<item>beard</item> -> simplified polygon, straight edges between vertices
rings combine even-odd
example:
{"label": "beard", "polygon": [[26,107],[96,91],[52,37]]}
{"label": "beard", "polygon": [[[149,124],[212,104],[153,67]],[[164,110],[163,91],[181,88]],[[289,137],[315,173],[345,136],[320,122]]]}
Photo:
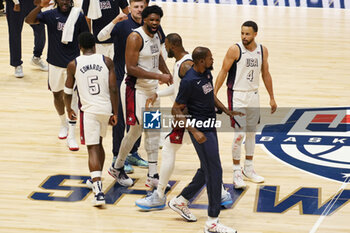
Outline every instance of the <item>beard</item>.
{"label": "beard", "polygon": [[168,58],[173,58],[174,57],[174,53],[173,50],[169,49],[168,54]]}
{"label": "beard", "polygon": [[243,45],[247,46],[251,44],[253,40],[248,41],[250,40],[242,40]]}
{"label": "beard", "polygon": [[152,27],[148,25],[145,26],[147,26],[147,30],[152,34],[156,34],[158,30],[158,27],[156,31],[153,31]]}
{"label": "beard", "polygon": [[214,69],[212,64],[211,66],[206,68],[211,71]]}

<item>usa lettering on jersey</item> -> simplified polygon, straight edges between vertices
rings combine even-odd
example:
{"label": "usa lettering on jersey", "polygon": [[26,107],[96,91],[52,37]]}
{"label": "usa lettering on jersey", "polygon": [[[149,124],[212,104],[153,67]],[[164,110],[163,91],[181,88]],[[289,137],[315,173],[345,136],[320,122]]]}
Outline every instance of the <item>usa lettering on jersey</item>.
{"label": "usa lettering on jersey", "polygon": [[158,48],[157,44],[152,45],[150,46],[151,52],[152,54],[157,53],[159,52],[159,48]]}
{"label": "usa lettering on jersey", "polygon": [[202,87],[204,94],[207,94],[213,90],[213,88],[210,82],[206,84],[202,86]]}
{"label": "usa lettering on jersey", "polygon": [[258,59],[256,58],[247,58],[246,61],[246,67],[258,67],[259,63],[258,65]]}
{"label": "usa lettering on jersey", "polygon": [[112,7],[110,1],[102,1],[101,3],[100,1],[100,6],[101,10],[107,9],[111,9]]}
{"label": "usa lettering on jersey", "polygon": [[57,25],[57,30],[59,31],[63,31],[65,25],[66,24],[62,22],[58,22]]}

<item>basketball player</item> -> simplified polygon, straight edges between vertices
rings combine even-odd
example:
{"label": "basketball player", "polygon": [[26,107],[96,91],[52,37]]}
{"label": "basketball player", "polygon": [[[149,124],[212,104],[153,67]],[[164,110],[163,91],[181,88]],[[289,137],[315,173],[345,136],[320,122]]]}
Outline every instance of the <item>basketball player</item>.
{"label": "basketball player", "polygon": [[[133,30],[141,26],[143,22],[141,13],[145,7],[145,3],[144,0],[130,0],[130,14],[128,14],[127,18],[128,19],[124,20],[124,14],[120,14],[110,23],[106,27],[102,29],[98,35],[98,40],[103,41],[112,38],[114,45],[114,54],[115,54],[113,59],[115,67],[117,78],[117,83],[119,88],[124,79],[125,71],[125,51],[127,38]],[[122,104],[119,102],[118,121],[117,125],[113,127],[113,159],[112,166],[114,166],[120,147],[121,142],[124,136],[125,130],[125,122],[123,112]],[[129,163],[129,161],[134,165],[145,168],[149,167],[148,166],[148,162],[144,160],[139,156],[138,149],[140,145],[141,139],[140,137],[134,145],[126,159],[124,167],[126,173],[132,173],[134,169],[132,167]]]}
{"label": "basketball player", "polygon": [[[188,134],[184,134],[185,129],[174,129],[165,139],[162,151],[162,162],[160,168],[159,184],[156,190],[149,196],[136,201],[136,205],[142,209],[148,210],[151,209],[161,209],[165,207],[166,200],[165,191],[169,180],[174,168],[175,162],[175,154],[181,147],[182,143],[190,144],[190,140]],[[187,72],[193,65],[192,57],[184,48],[182,44],[182,38],[176,33],[171,33],[166,36],[165,41],[165,45],[167,52],[169,58],[175,58],[176,61],[174,65],[173,73],[174,83],[167,88],[159,91],[146,101],[146,107],[153,103],[159,97],[170,96],[174,102],[178,91],[180,82]],[[181,202],[180,198],[175,198],[169,203],[172,203],[171,208],[176,211],[188,221],[196,221],[195,216],[191,213],[187,207],[188,203],[188,199]],[[226,191],[223,186],[222,191],[221,205],[228,205],[233,203],[230,193]]]}
{"label": "basketball player", "polygon": [[50,0],[42,0],[39,5],[30,12],[26,18],[26,22],[32,25],[33,24],[43,23],[47,25],[48,33],[48,49],[47,60],[49,64],[49,74],[48,79],[49,89],[52,91],[54,99],[54,104],[61,121],[61,128],[58,137],[61,139],[67,139],[67,144],[70,150],[75,151],[80,149],[76,141],[74,132],[76,121],[74,120],[69,120],[67,125],[67,120],[64,108],[63,92],[66,76],[66,68],[69,62],[80,55],[77,38],[80,33],[88,30],[88,26],[84,16],[81,12],[74,26],[73,41],[66,44],[61,42],[63,29],[73,6],[73,0],[55,0],[56,8],[41,13],[41,8],[50,6]]}
{"label": "basketball player", "polygon": [[[99,41],[97,37],[98,33],[108,24],[119,14],[119,7],[126,16],[129,12],[127,0],[99,0],[100,9],[102,14],[101,18],[91,20],[87,17],[88,23],[92,24],[92,32],[95,37],[96,41],[96,52],[104,55],[109,57],[113,59],[114,51],[113,40],[109,39],[105,41]],[[90,5],[90,0],[84,0],[82,7],[85,15],[88,16],[89,7]]]}
{"label": "basketball player", "polygon": [[[32,1],[22,0],[6,0],[6,16],[8,25],[9,39],[10,63],[11,66],[15,67],[15,71],[14,76],[18,78],[22,78],[24,76],[22,64],[21,37],[23,27],[24,19],[35,6]],[[35,66],[44,71],[48,70],[47,66],[41,58],[42,52],[44,48],[46,39],[45,34],[45,26],[42,24],[35,25],[31,25],[34,33],[34,45],[33,56],[31,62],[31,64]]]}
{"label": "basketball player", "polygon": [[[172,84],[172,77],[160,53],[160,40],[157,32],[163,12],[159,6],[154,5],[145,8],[142,12],[142,18],[144,22],[143,26],[136,29],[127,38],[125,59],[127,72],[127,76],[121,86],[121,95],[123,106],[126,106],[125,119],[130,128],[125,137],[123,138],[116,163],[109,169],[109,173],[123,186],[131,186],[134,182],[125,173],[123,167],[127,155],[136,141],[142,135],[142,109],[145,107],[146,99],[156,92],[158,88],[158,82]],[[147,152],[149,166],[148,175],[145,186],[152,187],[157,187],[159,177],[157,171],[158,150],[159,138],[159,131],[145,131],[145,148]],[[159,108],[159,100],[154,103],[155,108]]]}
{"label": "basketball player", "polygon": [[106,57],[101,54],[96,54],[95,41],[94,36],[88,32],[82,32],[78,38],[80,48],[83,54],[68,64],[67,71],[67,78],[64,90],[65,94],[65,103],[68,115],[71,120],[76,119],[74,110],[71,107],[73,88],[74,83],[76,82],[83,113],[83,126],[85,142],[87,146],[89,157],[89,168],[93,184],[92,185],[95,194],[93,206],[100,206],[106,203],[102,189],[102,183],[101,178],[103,166],[105,158],[105,154],[102,143],[102,139],[106,136],[108,122],[115,126],[117,122],[118,100],[118,92],[113,62],[110,58]]}
{"label": "basketball player", "polygon": [[[257,36],[258,28],[257,24],[252,21],[246,21],[241,28],[241,36],[242,42],[232,45],[228,50],[224,59],[222,67],[216,80],[214,92],[216,94],[222,85],[227,75],[227,88],[229,110],[240,109],[247,114],[242,117],[235,117],[231,119],[231,124],[234,129],[234,136],[232,148],[233,166],[234,173],[233,180],[234,187],[237,189],[246,187],[242,174],[249,180],[256,183],[264,182],[264,178],[255,173],[253,166],[253,158],[255,146],[255,141],[256,127],[260,119],[259,106],[259,95],[258,91],[259,85],[259,77],[261,72],[265,86],[270,98],[271,113],[275,112],[277,108],[273,92],[272,79],[269,71],[268,60],[268,49],[260,44],[255,42],[255,37]],[[241,149],[241,144],[245,136],[245,146],[246,156],[243,171],[240,165]]]}
{"label": "basketball player", "polygon": [[[222,171],[221,163],[219,154],[216,127],[212,125],[208,127],[199,127],[209,119],[216,119],[215,107],[221,110],[231,117],[241,113],[227,110],[223,105],[216,97],[213,92],[212,77],[211,72],[213,65],[213,60],[211,52],[208,48],[202,47],[196,47],[192,54],[194,65],[185,75],[181,81],[178,93],[174,104],[172,108],[172,113],[177,121],[182,121],[187,129],[190,133],[191,140],[194,146],[200,160],[200,167],[189,185],[183,189],[178,198],[183,199],[182,203],[194,196],[203,185],[206,184],[208,197],[208,219],[205,224],[204,228],[204,232],[217,232],[236,233],[236,230],[219,223],[218,217],[221,209]],[[187,125],[187,120],[184,111],[184,107],[187,107],[191,120],[196,122],[195,127]],[[177,212],[182,214],[180,204],[176,210],[171,206],[174,204],[170,201],[169,206]]]}

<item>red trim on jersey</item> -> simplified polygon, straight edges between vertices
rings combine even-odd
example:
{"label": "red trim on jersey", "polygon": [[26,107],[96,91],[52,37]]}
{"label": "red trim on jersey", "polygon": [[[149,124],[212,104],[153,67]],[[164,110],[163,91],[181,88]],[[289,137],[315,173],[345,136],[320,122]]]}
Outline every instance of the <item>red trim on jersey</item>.
{"label": "red trim on jersey", "polygon": [[[233,90],[229,88],[227,88],[228,105],[230,111],[234,110],[233,109]],[[231,121],[231,127],[235,128],[237,122],[235,120],[233,116],[231,119],[230,117]]]}
{"label": "red trim on jersey", "polygon": [[[127,125],[135,125],[138,120],[136,116],[136,92],[135,85],[133,85],[128,82],[127,82],[125,94],[126,100],[126,118],[125,120]],[[126,81],[130,80],[128,76],[126,79],[127,79]]]}

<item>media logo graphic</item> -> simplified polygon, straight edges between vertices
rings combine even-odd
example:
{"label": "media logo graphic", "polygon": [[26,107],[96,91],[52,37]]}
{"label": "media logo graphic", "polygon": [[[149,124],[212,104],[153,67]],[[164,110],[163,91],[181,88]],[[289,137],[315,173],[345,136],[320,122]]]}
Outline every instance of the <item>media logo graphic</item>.
{"label": "media logo graphic", "polygon": [[144,111],[143,114],[143,128],[146,129],[160,129],[161,127],[161,113],[158,109],[157,111]]}
{"label": "media logo graphic", "polygon": [[257,135],[256,141],[264,147],[270,154],[286,163],[304,171],[332,180],[343,182],[350,173],[350,107],[340,107],[337,108],[296,109],[292,111],[282,124],[266,125],[264,126],[260,135]]}

